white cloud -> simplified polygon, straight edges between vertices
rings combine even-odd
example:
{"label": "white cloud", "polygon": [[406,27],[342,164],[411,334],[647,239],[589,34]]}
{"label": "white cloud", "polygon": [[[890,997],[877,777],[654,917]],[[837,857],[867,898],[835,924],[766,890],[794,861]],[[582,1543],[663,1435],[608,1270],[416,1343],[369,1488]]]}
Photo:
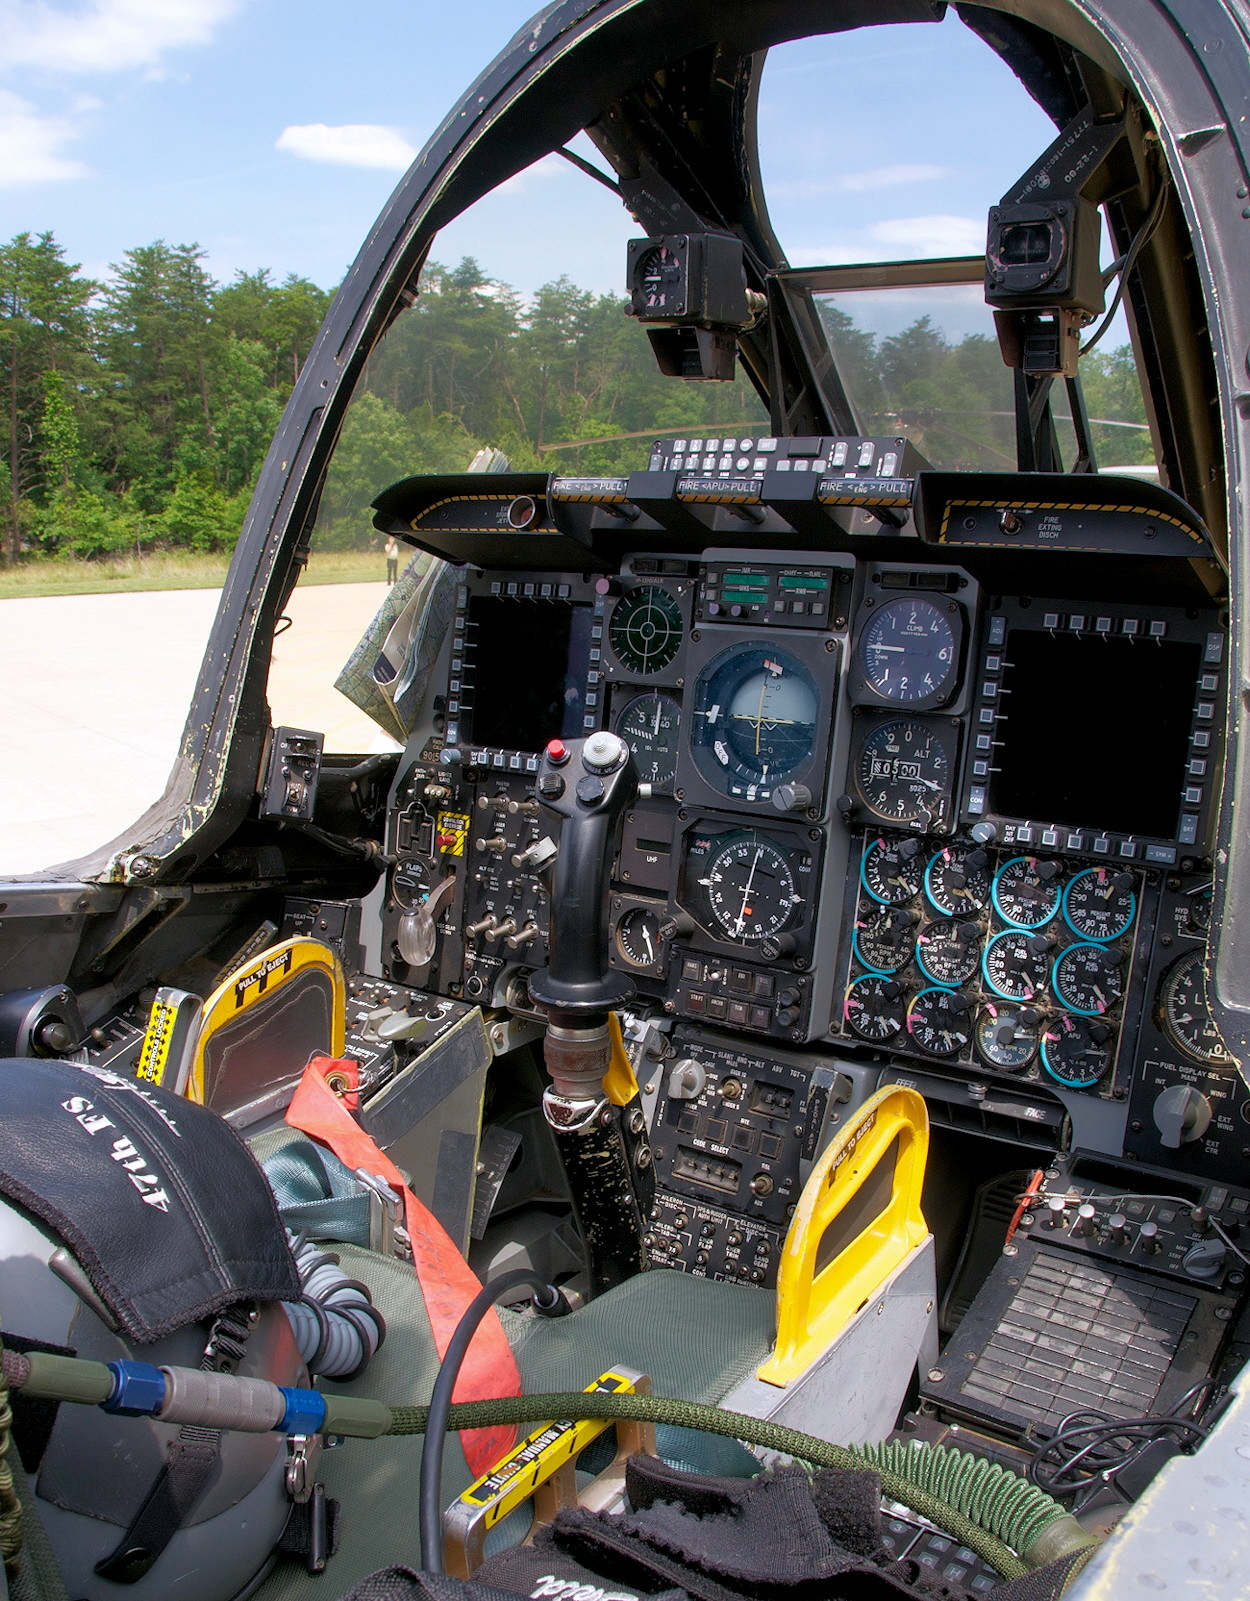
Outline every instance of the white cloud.
{"label": "white cloud", "polygon": [[61,146],[78,135],[74,125],[66,118],[41,116],[31,104],[10,91],[0,89],[0,186],[11,187],[77,178],[86,175],[87,169],[84,164],[60,153]]}
{"label": "white cloud", "polygon": [[276,142],[276,147],[307,160],[340,165],[401,171],[410,165],[418,152],[395,128],[367,124],[330,126],[323,123],[286,127]]}
{"label": "white cloud", "polygon": [[167,50],[208,43],[216,27],[236,12],[242,0],[86,0],[76,5],[54,4],[47,0],[0,0],[0,59],[9,65],[43,68],[62,73],[103,72],[155,66]]}
{"label": "white cloud", "polygon": [[947,168],[929,164],[898,164],[845,175],[839,181],[839,188],[852,192],[864,192],[878,189],[934,180],[945,177]]}
{"label": "white cloud", "polygon": [[905,258],[917,257],[976,255],[982,253],[985,247],[985,223],[983,218],[972,218],[946,214],[890,219],[872,224],[867,230],[867,235],[874,243],[902,251]]}

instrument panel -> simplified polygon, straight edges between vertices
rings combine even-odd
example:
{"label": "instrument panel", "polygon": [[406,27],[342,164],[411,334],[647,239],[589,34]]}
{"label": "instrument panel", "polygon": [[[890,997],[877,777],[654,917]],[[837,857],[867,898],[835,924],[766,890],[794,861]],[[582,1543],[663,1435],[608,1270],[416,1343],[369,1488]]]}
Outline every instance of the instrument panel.
{"label": "instrument panel", "polygon": [[[544,874],[560,842],[533,789],[545,740],[610,727],[631,746],[643,791],[625,816],[609,904],[609,961],[637,985],[636,1014],[661,1026],[711,1030],[760,1053],[799,1047],[816,1059],[961,1083],[974,1099],[997,1080],[1004,1096],[1035,1097],[1039,1124],[1070,1114],[1105,1152],[1227,1177],[1250,1153],[1248,1096],[1205,1007],[1205,848],[1220,765],[1218,708],[1224,690],[1226,621],[1212,603],[1180,605],[1169,582],[1135,600],[1071,554],[1043,594],[1002,588],[1005,570],[891,536],[876,557],[870,540],[798,540],[793,548],[718,547],[710,524],[702,550],[651,542],[600,573],[463,566],[432,719],[406,753],[391,804],[385,950],[396,980],[538,1017],[525,981],[545,961],[548,915]],[[683,1181],[712,1206],[731,1155],[710,1144],[708,1166]],[[812,461],[827,529],[831,445]],[[752,479],[777,489],[780,462],[770,456]],[[868,498],[846,499],[863,523]]]}

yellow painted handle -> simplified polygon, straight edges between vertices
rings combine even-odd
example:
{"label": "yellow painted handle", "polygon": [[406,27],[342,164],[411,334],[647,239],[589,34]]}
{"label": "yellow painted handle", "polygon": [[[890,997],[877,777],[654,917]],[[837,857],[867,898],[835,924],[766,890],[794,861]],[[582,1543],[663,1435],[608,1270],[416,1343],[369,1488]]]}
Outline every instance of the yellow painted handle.
{"label": "yellow painted handle", "polygon": [[783,1387],[807,1370],[928,1234],[920,1203],[928,1148],[928,1118],[924,1100],[914,1089],[891,1085],[870,1098],[825,1151],[805,1185],[783,1248],[778,1277],[778,1334],[773,1354],[758,1371],[759,1379]]}

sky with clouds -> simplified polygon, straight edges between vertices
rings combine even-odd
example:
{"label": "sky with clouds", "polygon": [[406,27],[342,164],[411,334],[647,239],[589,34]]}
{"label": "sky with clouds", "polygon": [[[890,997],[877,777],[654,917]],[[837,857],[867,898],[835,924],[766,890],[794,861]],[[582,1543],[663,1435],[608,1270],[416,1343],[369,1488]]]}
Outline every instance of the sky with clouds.
{"label": "sky with clouds", "polygon": [[[199,242],[216,277],[262,266],[305,275],[327,287],[339,280],[403,169],[472,80],[536,8],[536,0],[472,0],[458,7],[423,0],[327,0],[0,0],[0,237],[49,228],[87,272],[103,277],[126,248],[153,241]],[[761,96],[761,152],[775,227],[794,264],[979,252],[986,208],[1053,136],[1053,129],[998,60],[951,15],[941,24],[867,30],[779,47],[769,58]],[[625,240],[637,230],[610,193],[551,156],[458,219],[436,245],[440,260],[476,255],[488,272],[528,292],[561,272],[596,291],[614,291],[622,281]]]}

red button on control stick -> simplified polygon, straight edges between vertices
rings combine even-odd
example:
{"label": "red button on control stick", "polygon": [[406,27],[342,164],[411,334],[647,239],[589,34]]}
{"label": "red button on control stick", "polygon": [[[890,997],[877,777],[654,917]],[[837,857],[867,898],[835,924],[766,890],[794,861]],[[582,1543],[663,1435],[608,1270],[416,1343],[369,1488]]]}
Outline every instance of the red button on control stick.
{"label": "red button on control stick", "polygon": [[553,765],[563,765],[568,759],[568,752],[562,741],[558,739],[553,739],[547,743],[546,752],[548,758]]}

